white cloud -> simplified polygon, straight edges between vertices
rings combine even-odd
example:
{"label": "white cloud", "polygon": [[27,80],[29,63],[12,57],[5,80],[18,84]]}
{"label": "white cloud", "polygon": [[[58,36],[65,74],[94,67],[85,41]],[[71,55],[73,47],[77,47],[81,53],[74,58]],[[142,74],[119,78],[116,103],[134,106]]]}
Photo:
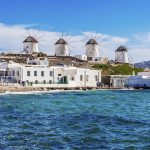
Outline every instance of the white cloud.
{"label": "white cloud", "polygon": [[[69,38],[70,50],[71,55],[85,54],[85,44],[88,39],[93,37],[94,38],[96,37],[100,45],[100,56],[104,57],[108,57],[110,59],[114,59],[115,51],[120,45],[124,45],[128,47],[129,48],[129,52],[132,56],[133,57],[135,62],[139,61],[148,60],[150,57],[150,52],[149,54],[150,46],[150,33],[144,34],[136,34],[130,37],[131,38],[115,36],[106,34],[98,33],[93,34],[90,30],[86,32],[81,32],[80,34],[72,35],[68,35],[70,36],[66,38]],[[46,31],[42,30],[39,32],[40,31],[34,29],[34,33],[32,28],[36,27],[37,25],[38,24],[20,25],[8,25],[0,23],[0,47],[1,51],[8,52],[18,52],[22,51],[23,46],[22,43],[25,38],[29,35],[29,31],[33,37],[36,33],[36,37],[41,37],[39,40],[40,47],[41,51],[42,51],[51,55],[55,54],[54,53],[54,48],[55,50],[54,44],[59,37],[58,35],[61,35],[61,33],[52,31]]]}
{"label": "white cloud", "polygon": [[149,61],[150,59],[149,60],[150,56],[150,48],[137,48],[139,47],[131,49],[130,53],[134,60],[134,62],[139,62],[139,60],[142,61]]}
{"label": "white cloud", "polygon": [[134,34],[132,35],[134,39],[140,42],[150,43],[150,32],[146,33],[142,33]]}

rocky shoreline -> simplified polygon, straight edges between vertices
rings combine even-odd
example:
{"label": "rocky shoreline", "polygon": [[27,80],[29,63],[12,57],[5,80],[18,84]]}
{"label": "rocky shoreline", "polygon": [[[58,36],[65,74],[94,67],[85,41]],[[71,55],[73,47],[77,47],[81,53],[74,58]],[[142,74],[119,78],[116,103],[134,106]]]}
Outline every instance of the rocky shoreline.
{"label": "rocky shoreline", "polygon": [[86,87],[78,88],[80,87],[72,88],[44,88],[40,87],[42,88],[37,87],[39,88],[35,87],[31,87],[15,86],[0,86],[0,93],[7,93],[11,92],[11,93],[15,92],[13,93],[18,92],[43,92],[58,91],[71,91],[86,90],[102,90],[100,89],[105,90],[113,90],[122,89],[126,89],[124,88],[107,88],[109,87],[105,88],[99,87],[94,88],[92,87],[88,87],[84,88]]}

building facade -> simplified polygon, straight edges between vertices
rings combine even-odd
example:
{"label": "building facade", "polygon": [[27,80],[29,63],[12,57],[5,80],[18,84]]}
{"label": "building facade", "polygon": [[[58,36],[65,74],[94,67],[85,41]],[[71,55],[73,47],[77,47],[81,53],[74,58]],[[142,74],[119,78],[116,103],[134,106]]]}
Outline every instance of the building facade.
{"label": "building facade", "polygon": [[110,87],[119,88],[124,88],[126,85],[128,77],[131,77],[128,75],[111,75],[110,78]]}
{"label": "building facade", "polygon": [[128,78],[126,86],[128,87],[139,88],[150,88],[150,72],[139,72],[141,73],[137,73],[139,74],[135,76],[131,76]]}
{"label": "building facade", "polygon": [[1,82],[12,83],[17,83],[23,86],[42,87],[90,87],[97,87],[98,83],[101,82],[101,71],[97,70],[86,69],[67,66],[51,66],[51,67],[44,65],[36,65],[26,64],[26,65],[14,63],[12,62],[8,63],[4,63],[0,64],[0,80]]}

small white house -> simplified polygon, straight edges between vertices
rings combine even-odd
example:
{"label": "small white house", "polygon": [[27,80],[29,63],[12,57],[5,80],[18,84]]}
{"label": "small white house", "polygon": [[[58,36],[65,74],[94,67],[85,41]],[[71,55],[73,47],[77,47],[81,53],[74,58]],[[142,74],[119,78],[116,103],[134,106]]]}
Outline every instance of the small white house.
{"label": "small white house", "polygon": [[126,84],[128,77],[131,77],[128,75],[111,75],[110,78],[110,87],[118,88],[122,88],[126,86]]}
{"label": "small white house", "polygon": [[32,54],[34,52],[38,53],[39,51],[38,42],[34,37],[30,36],[28,36],[23,42],[23,53]]}
{"label": "small white house", "polygon": [[69,56],[69,51],[68,44],[64,39],[60,38],[55,44],[55,55],[58,56]]}
{"label": "small white house", "polygon": [[34,65],[39,65],[48,66],[49,64],[49,62],[47,58],[46,57],[44,58],[38,58],[36,59],[32,58],[28,58],[27,60],[27,64]]}
{"label": "small white house", "polygon": [[56,88],[63,87],[61,88],[67,87],[65,88],[74,87],[97,87],[98,83],[102,82],[101,81],[101,71],[81,68],[72,67],[68,66],[69,67],[63,66],[50,66],[43,65],[19,64],[11,62],[9,63],[6,62],[0,65],[0,80],[1,82],[14,83],[18,83],[23,86],[42,87],[47,87]]}
{"label": "small white house", "polygon": [[76,58],[86,61],[87,60],[87,56],[85,55],[75,55]]}

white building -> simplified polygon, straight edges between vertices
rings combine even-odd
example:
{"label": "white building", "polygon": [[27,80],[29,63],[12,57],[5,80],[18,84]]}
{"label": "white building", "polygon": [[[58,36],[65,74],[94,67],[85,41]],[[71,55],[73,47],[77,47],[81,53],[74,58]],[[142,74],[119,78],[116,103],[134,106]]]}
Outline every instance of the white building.
{"label": "white building", "polygon": [[34,65],[39,65],[48,66],[49,64],[48,60],[45,56],[45,58],[39,58],[35,59],[31,57],[32,58],[28,58],[27,60],[27,64]]}
{"label": "white building", "polygon": [[120,46],[115,52],[115,62],[118,63],[127,63],[128,65],[129,61],[129,57],[127,49],[123,46]]}
{"label": "white building", "polygon": [[39,50],[38,45],[38,41],[33,37],[32,36],[28,36],[23,42],[23,53],[32,54],[33,52],[37,52],[38,54]]}
{"label": "white building", "polygon": [[92,60],[94,60],[99,57],[99,45],[95,39],[90,39],[86,44],[86,56]]}
{"label": "white building", "polygon": [[55,55],[58,56],[69,56],[69,51],[68,44],[64,39],[60,38],[55,44]]}
{"label": "white building", "polygon": [[150,88],[150,72],[139,72],[141,73],[137,73],[139,74],[135,76],[130,76],[127,81],[126,85],[127,87],[140,88]]}
{"label": "white building", "polygon": [[75,55],[76,58],[86,61],[87,60],[87,56],[85,55]]}
{"label": "white building", "polygon": [[126,86],[126,84],[128,77],[131,77],[128,75],[111,75],[110,78],[110,87],[118,88],[122,88]]}
{"label": "white building", "polygon": [[93,70],[81,68],[72,67],[60,66],[51,66],[51,67],[44,65],[32,65],[28,64],[24,65],[25,64],[18,64],[13,62],[7,63],[5,62],[0,64],[0,80],[2,84],[2,82],[11,83],[19,83],[19,84],[24,86],[41,87],[46,87],[57,88],[62,87],[60,88],[67,87],[65,88],[74,87],[97,87],[98,83],[101,82],[101,71],[97,70]]}

